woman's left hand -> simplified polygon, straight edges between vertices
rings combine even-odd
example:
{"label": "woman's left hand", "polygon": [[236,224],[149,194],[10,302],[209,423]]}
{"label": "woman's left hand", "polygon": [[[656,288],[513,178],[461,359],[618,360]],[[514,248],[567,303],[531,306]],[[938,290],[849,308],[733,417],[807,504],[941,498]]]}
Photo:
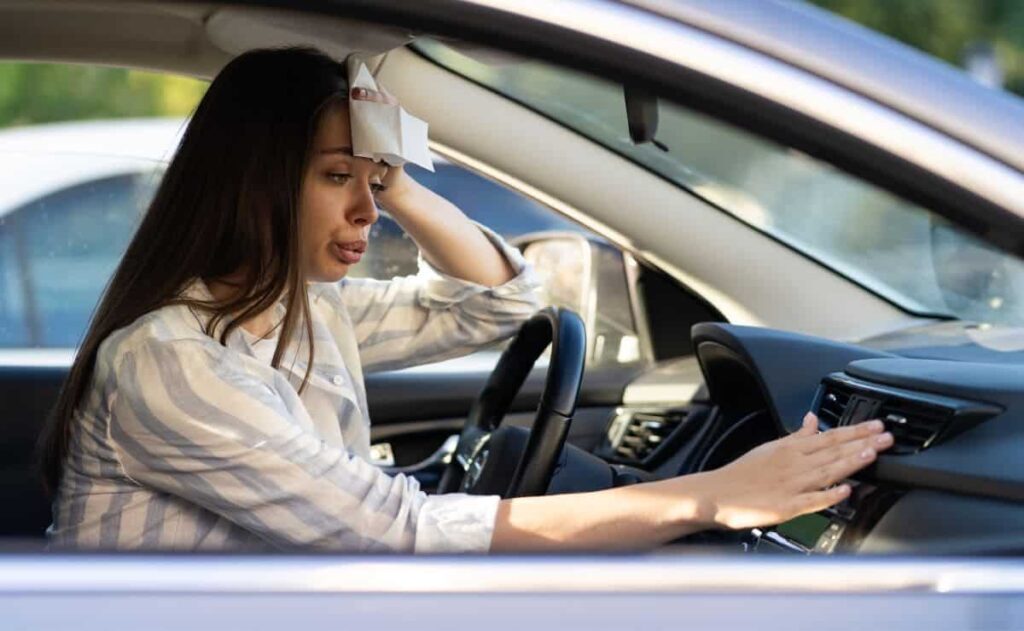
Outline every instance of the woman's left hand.
{"label": "woman's left hand", "polygon": [[[382,183],[386,188],[377,195],[377,199],[385,208],[392,210],[396,208],[396,201],[406,192],[413,183],[412,178],[407,175],[402,165],[396,166],[389,166],[387,172],[383,179]],[[352,89],[350,93],[353,100],[368,101],[391,105],[398,105],[397,99],[386,91],[372,90],[358,87]]]}
{"label": "woman's left hand", "polygon": [[[518,272],[502,253],[454,204],[417,182],[400,167],[390,167],[381,182],[386,188],[375,195],[376,199],[414,240],[427,260],[438,270],[453,277],[488,287],[496,287],[511,280]],[[398,104],[393,96],[384,91],[375,91],[353,87],[350,98],[389,104]]]}

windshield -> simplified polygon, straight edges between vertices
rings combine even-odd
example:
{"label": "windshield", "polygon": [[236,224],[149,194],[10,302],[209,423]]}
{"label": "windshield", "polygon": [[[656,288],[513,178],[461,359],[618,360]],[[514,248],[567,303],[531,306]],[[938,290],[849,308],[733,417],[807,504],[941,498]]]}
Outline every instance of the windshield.
{"label": "windshield", "polygon": [[424,38],[415,45],[421,53],[441,65],[536,110],[665,177],[757,229],[785,243],[912,313],[1007,325],[1024,325],[1024,263],[964,232],[937,215],[796,150],[766,140],[670,102],[659,101],[657,139],[663,146],[633,144],[629,136],[622,86],[570,70],[538,62],[469,51],[465,53]]}

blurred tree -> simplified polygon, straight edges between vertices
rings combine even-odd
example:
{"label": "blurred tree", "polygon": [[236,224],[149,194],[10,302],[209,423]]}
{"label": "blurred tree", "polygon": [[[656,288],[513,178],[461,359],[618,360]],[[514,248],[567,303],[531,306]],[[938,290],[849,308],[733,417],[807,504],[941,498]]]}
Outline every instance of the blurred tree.
{"label": "blurred tree", "polygon": [[962,64],[964,51],[971,43],[981,41],[992,43],[1005,73],[1005,89],[1024,95],[1024,0],[808,0],[814,4],[915,47],[957,66]]}
{"label": "blurred tree", "polygon": [[0,67],[0,127],[72,120],[156,116],[182,116],[189,115],[205,91],[208,83],[187,77],[100,66],[28,63],[2,63]]}

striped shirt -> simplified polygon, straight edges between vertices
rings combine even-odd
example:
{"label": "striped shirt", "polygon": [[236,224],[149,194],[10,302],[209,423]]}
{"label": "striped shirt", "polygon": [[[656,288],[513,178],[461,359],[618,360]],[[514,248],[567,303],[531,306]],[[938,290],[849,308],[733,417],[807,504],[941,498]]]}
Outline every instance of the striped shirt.
{"label": "striped shirt", "polygon": [[[395,369],[460,356],[510,335],[538,308],[535,275],[519,253],[490,231],[482,228],[518,272],[506,284],[490,288],[441,274],[422,261],[420,274],[385,281],[354,279],[309,285],[315,355],[308,385],[301,395],[296,391],[306,371],[307,342],[302,335],[290,345],[278,370],[269,364],[277,340],[259,340],[240,328],[232,332],[224,346],[203,332],[204,318],[188,306],[168,306],[149,313],[105,338],[98,351],[92,383],[73,420],[69,455],[54,503],[54,521],[48,531],[52,547],[202,550],[282,548],[424,552],[488,551],[499,501],[498,496],[426,495],[413,477],[387,474],[369,463],[369,416],[362,371]],[[185,296],[203,299],[211,295],[199,279],[184,289]]]}

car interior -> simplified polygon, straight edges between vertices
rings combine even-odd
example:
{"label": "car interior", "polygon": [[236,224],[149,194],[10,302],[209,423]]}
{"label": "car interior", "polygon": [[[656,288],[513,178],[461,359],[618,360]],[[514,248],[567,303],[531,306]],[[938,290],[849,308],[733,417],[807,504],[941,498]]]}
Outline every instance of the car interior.
{"label": "car interior", "polygon": [[[899,300],[861,277],[772,233],[772,222],[738,193],[667,175],[655,139],[675,149],[681,141],[652,127],[633,136],[657,158],[637,158],[523,97],[487,82],[529,53],[459,39],[435,23],[425,33],[404,26],[276,8],[209,3],[1,0],[0,59],[127,66],[210,79],[234,55],[258,46],[313,45],[341,59],[351,51],[375,52],[378,77],[409,111],[429,122],[432,151],[538,203],[586,231],[541,231],[522,236],[515,242],[543,273],[549,305],[495,361],[413,369],[366,375],[375,447],[384,467],[416,476],[429,491],[552,493],[594,489],[716,469],[761,443],[795,432],[808,409],[817,413],[824,429],[880,417],[896,438],[896,447],[852,480],[853,495],[836,507],[766,529],[703,532],[676,542],[681,553],[706,544],[728,552],[792,553],[1011,554],[1024,550],[1024,462],[1017,453],[1024,437],[1024,340],[1019,333]],[[40,546],[50,510],[34,469],[34,441],[68,371],[67,360],[23,349],[0,355],[0,391],[6,435],[0,446],[0,502],[9,507],[0,521],[0,536]],[[624,144],[630,142],[628,127],[643,126],[645,96],[625,93],[608,114]],[[621,77],[597,77],[595,85],[621,87]],[[488,436],[490,458],[483,458],[483,435]],[[564,272],[567,260],[580,263],[575,272]],[[804,164],[814,160],[784,146]],[[581,73],[566,57],[566,72]],[[547,53],[544,65],[561,68]]]}

